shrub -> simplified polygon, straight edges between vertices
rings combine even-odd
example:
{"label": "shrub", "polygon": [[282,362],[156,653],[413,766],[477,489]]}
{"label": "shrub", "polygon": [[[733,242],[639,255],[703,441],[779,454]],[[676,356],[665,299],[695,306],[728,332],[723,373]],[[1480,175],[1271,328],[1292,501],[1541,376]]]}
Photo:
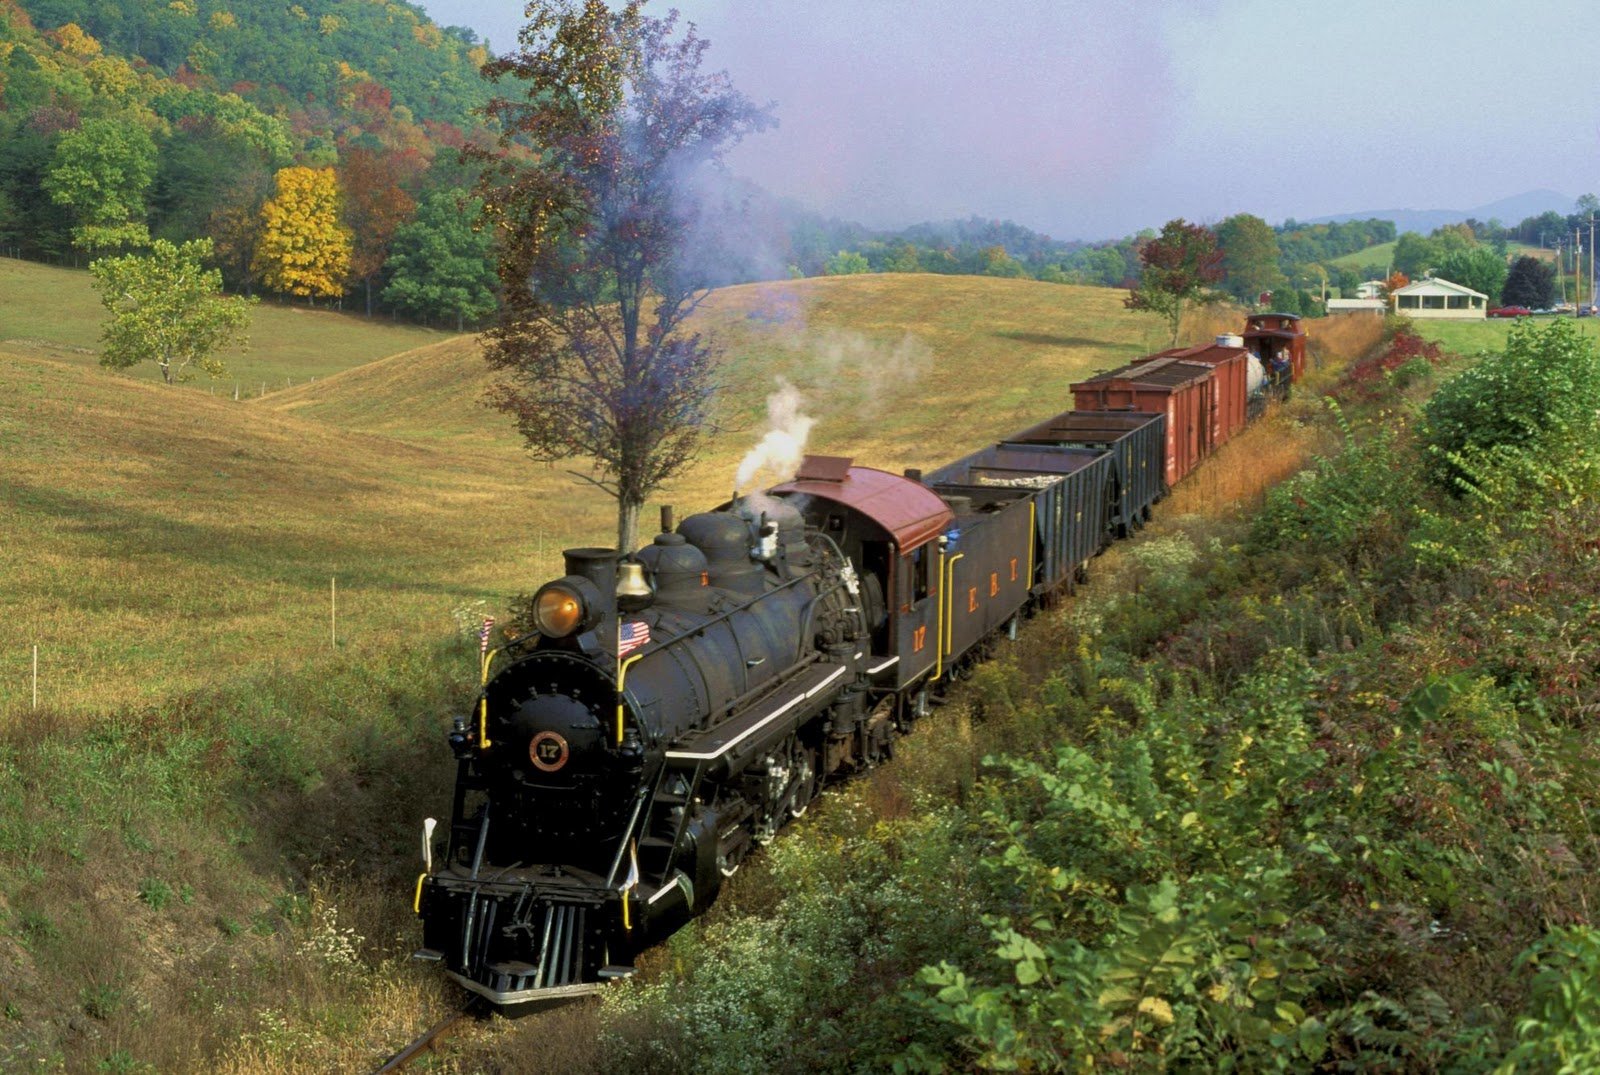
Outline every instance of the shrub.
{"label": "shrub", "polygon": [[1534,970],[1528,1013],[1515,1024],[1520,1042],[1507,1056],[1507,1070],[1554,1071],[1593,1071],[1600,1067],[1600,961],[1600,934],[1586,926],[1555,930],[1524,954],[1523,963]]}
{"label": "shrub", "polygon": [[1504,352],[1490,355],[1439,388],[1425,408],[1423,434],[1429,474],[1437,485],[1456,494],[1479,487],[1474,472],[1485,455],[1500,448],[1543,455],[1556,470],[1569,458],[1592,454],[1596,417],[1600,412],[1600,363],[1592,343],[1570,319],[1556,319],[1542,326],[1521,319],[1512,326]]}
{"label": "shrub", "polygon": [[1391,427],[1361,441],[1336,404],[1330,403],[1346,442],[1337,455],[1322,459],[1314,469],[1303,473],[1273,489],[1252,524],[1251,543],[1255,550],[1312,548],[1320,551],[1341,552],[1353,560],[1405,524],[1415,498],[1410,464],[1398,447],[1398,432]]}
{"label": "shrub", "polygon": [[1442,352],[1436,343],[1423,340],[1405,320],[1395,322],[1386,347],[1374,350],[1347,367],[1344,380],[1356,397],[1369,400],[1377,398],[1383,391],[1388,380],[1392,379],[1397,387],[1404,387],[1428,375],[1442,359]]}

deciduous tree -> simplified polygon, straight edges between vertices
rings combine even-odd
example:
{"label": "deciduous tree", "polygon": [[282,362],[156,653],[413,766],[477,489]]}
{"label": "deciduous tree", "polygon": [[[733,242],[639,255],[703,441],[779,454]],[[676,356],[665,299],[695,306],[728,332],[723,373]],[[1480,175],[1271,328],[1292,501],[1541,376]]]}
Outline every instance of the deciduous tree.
{"label": "deciduous tree", "polygon": [[149,360],[157,364],[167,384],[190,380],[194,366],[215,377],[225,371],[215,352],[232,343],[243,342],[249,324],[251,300],[222,296],[220,271],[202,267],[211,252],[210,240],[195,240],[177,246],[167,240],[155,240],[149,253],[98,259],[89,268],[109,317],[102,331],[101,366],[121,370]]}
{"label": "deciduous tree", "polygon": [[1441,256],[1440,250],[1435,242],[1415,232],[1407,231],[1398,237],[1392,259],[1393,270],[1402,273],[1411,279],[1417,279],[1429,273]]}
{"label": "deciduous tree", "polygon": [[339,167],[340,186],[344,194],[343,220],[353,236],[349,277],[365,287],[366,314],[371,317],[373,283],[388,257],[395,232],[413,213],[417,204],[400,186],[407,169],[401,169],[396,155],[354,146],[346,151]]}
{"label": "deciduous tree", "polygon": [[1263,219],[1249,214],[1238,214],[1221,221],[1216,230],[1217,241],[1222,251],[1222,265],[1226,290],[1235,298],[1246,303],[1254,303],[1261,293],[1273,291],[1283,285],[1285,279],[1279,267],[1280,251],[1275,233]]}
{"label": "deciduous tree", "polygon": [[63,133],[56,147],[43,185],[56,203],[70,208],[77,222],[72,235],[76,246],[89,251],[104,250],[141,243],[148,239],[145,194],[156,173],[157,151],[152,137],[139,123],[129,118],[102,118],[85,121],[78,129]]}
{"label": "deciduous tree", "polygon": [[351,234],[340,222],[340,203],[336,175],[332,168],[315,169],[296,166],[277,171],[275,196],[263,206],[261,233],[255,256],[264,283],[275,290],[310,298],[342,295],[350,266]]}
{"label": "deciduous tree", "polygon": [[1225,297],[1211,287],[1223,277],[1222,254],[1217,248],[1216,237],[1209,229],[1178,218],[1164,225],[1159,236],[1144,241],[1139,248],[1142,275],[1138,286],[1131,290],[1124,304],[1129,309],[1155,313],[1167,321],[1171,331],[1172,345],[1176,346],[1183,312],[1187,306],[1211,304]]}
{"label": "deciduous tree", "polygon": [[706,43],[691,27],[681,33],[674,13],[662,20],[644,15],[638,1],[612,11],[600,0],[554,0],[530,4],[518,51],[484,67],[491,80],[523,84],[521,96],[496,98],[487,111],[504,131],[482,186],[487,216],[497,231],[503,314],[487,339],[487,358],[501,375],[491,402],[515,417],[531,455],[542,460],[592,459],[596,474],[578,474],[618,499],[618,546],[634,547],[639,512],[647,495],[695,456],[712,422],[713,356],[699,336],[684,332],[682,322],[704,296],[710,267],[697,263],[691,238],[701,223],[689,192],[694,174],[718,163],[726,148],[772,122],[769,114],[734,89],[726,75],[701,72]]}
{"label": "deciduous tree", "polygon": [[1437,266],[1438,275],[1448,280],[1484,293],[1491,305],[1498,305],[1507,275],[1506,259],[1487,246],[1477,246],[1452,252],[1442,257]]}
{"label": "deciduous tree", "polygon": [[1556,299],[1555,268],[1552,263],[1536,257],[1526,255],[1517,258],[1509,268],[1502,291],[1502,302],[1508,305],[1520,305],[1536,309],[1548,308],[1554,305]]}
{"label": "deciduous tree", "polygon": [[481,202],[469,198],[464,190],[450,189],[426,194],[413,220],[396,230],[386,268],[391,278],[382,295],[384,302],[428,321],[454,322],[458,330],[491,314],[496,308],[495,277],[489,232],[472,228],[472,222],[481,213]]}

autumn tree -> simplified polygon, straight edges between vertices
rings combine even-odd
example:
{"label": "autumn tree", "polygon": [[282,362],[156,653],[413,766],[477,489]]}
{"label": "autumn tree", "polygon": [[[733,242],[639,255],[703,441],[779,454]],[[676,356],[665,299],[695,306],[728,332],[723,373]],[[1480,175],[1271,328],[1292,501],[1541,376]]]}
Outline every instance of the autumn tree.
{"label": "autumn tree", "polygon": [[1262,218],[1249,214],[1238,214],[1221,221],[1216,230],[1216,239],[1221,250],[1224,286],[1233,297],[1245,303],[1255,303],[1261,293],[1275,291],[1286,282],[1279,266],[1280,251],[1274,230]]}
{"label": "autumn tree", "polygon": [[1176,347],[1182,315],[1186,307],[1215,303],[1225,297],[1211,287],[1223,277],[1222,253],[1217,247],[1216,236],[1204,226],[1190,224],[1180,217],[1165,224],[1158,236],[1146,240],[1138,247],[1142,271],[1138,286],[1130,290],[1125,306],[1129,309],[1157,314],[1166,320],[1171,331],[1172,345]]}
{"label": "autumn tree", "polygon": [[343,221],[353,237],[350,259],[349,279],[364,286],[367,316],[372,314],[373,284],[388,257],[396,229],[409,219],[417,204],[400,186],[402,172],[396,165],[396,155],[353,146],[345,152],[338,169],[340,187],[344,193]]}
{"label": "autumn tree", "polygon": [[254,257],[265,285],[281,292],[309,297],[342,295],[350,264],[352,238],[348,229],[341,224],[338,182],[333,168],[315,169],[297,166],[278,170],[274,197],[262,207],[262,228]]}
{"label": "autumn tree", "polygon": [[499,376],[490,402],[515,417],[530,453],[538,460],[590,459],[594,473],[575,473],[618,499],[618,547],[634,548],[638,516],[647,496],[695,457],[712,425],[713,357],[709,347],[682,323],[704,297],[710,267],[695,257],[699,221],[690,181],[740,139],[771,124],[771,116],[734,89],[725,73],[701,72],[707,42],[690,27],[680,32],[675,12],[662,19],[646,16],[636,0],[613,12],[600,0],[554,0],[529,4],[517,51],[484,67],[495,84],[520,83],[520,94],[497,97],[486,110],[503,132],[479,187],[496,234],[502,315],[487,337],[486,354]]}
{"label": "autumn tree", "polygon": [[215,352],[235,342],[242,342],[249,325],[251,300],[222,296],[220,271],[202,265],[212,252],[210,240],[194,240],[178,246],[166,240],[155,240],[149,253],[98,259],[89,268],[109,317],[102,331],[101,366],[116,369],[129,368],[146,361],[156,362],[167,384],[190,380],[194,367],[217,377],[225,371]]}

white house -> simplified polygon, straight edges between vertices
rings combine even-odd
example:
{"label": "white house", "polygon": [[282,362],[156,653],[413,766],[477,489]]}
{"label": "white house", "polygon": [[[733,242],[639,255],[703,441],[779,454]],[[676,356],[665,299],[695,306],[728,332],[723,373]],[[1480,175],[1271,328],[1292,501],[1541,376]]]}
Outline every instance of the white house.
{"label": "white house", "polygon": [[1356,290],[1356,298],[1365,300],[1382,299],[1385,282],[1380,280],[1372,280],[1360,283]]}
{"label": "white house", "polygon": [[1396,313],[1415,318],[1455,319],[1481,319],[1486,317],[1488,296],[1459,284],[1438,278],[1425,278],[1391,292],[1390,301]]}

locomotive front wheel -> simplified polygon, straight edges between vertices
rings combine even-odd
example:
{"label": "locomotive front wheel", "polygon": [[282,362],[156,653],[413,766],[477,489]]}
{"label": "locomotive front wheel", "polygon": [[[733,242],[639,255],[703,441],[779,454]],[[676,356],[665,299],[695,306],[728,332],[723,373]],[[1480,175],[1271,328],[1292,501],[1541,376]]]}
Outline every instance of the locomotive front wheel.
{"label": "locomotive front wheel", "polygon": [[796,777],[790,793],[789,810],[791,817],[798,819],[804,815],[818,792],[820,783],[815,762],[816,753],[811,747],[801,747],[798,752]]}

